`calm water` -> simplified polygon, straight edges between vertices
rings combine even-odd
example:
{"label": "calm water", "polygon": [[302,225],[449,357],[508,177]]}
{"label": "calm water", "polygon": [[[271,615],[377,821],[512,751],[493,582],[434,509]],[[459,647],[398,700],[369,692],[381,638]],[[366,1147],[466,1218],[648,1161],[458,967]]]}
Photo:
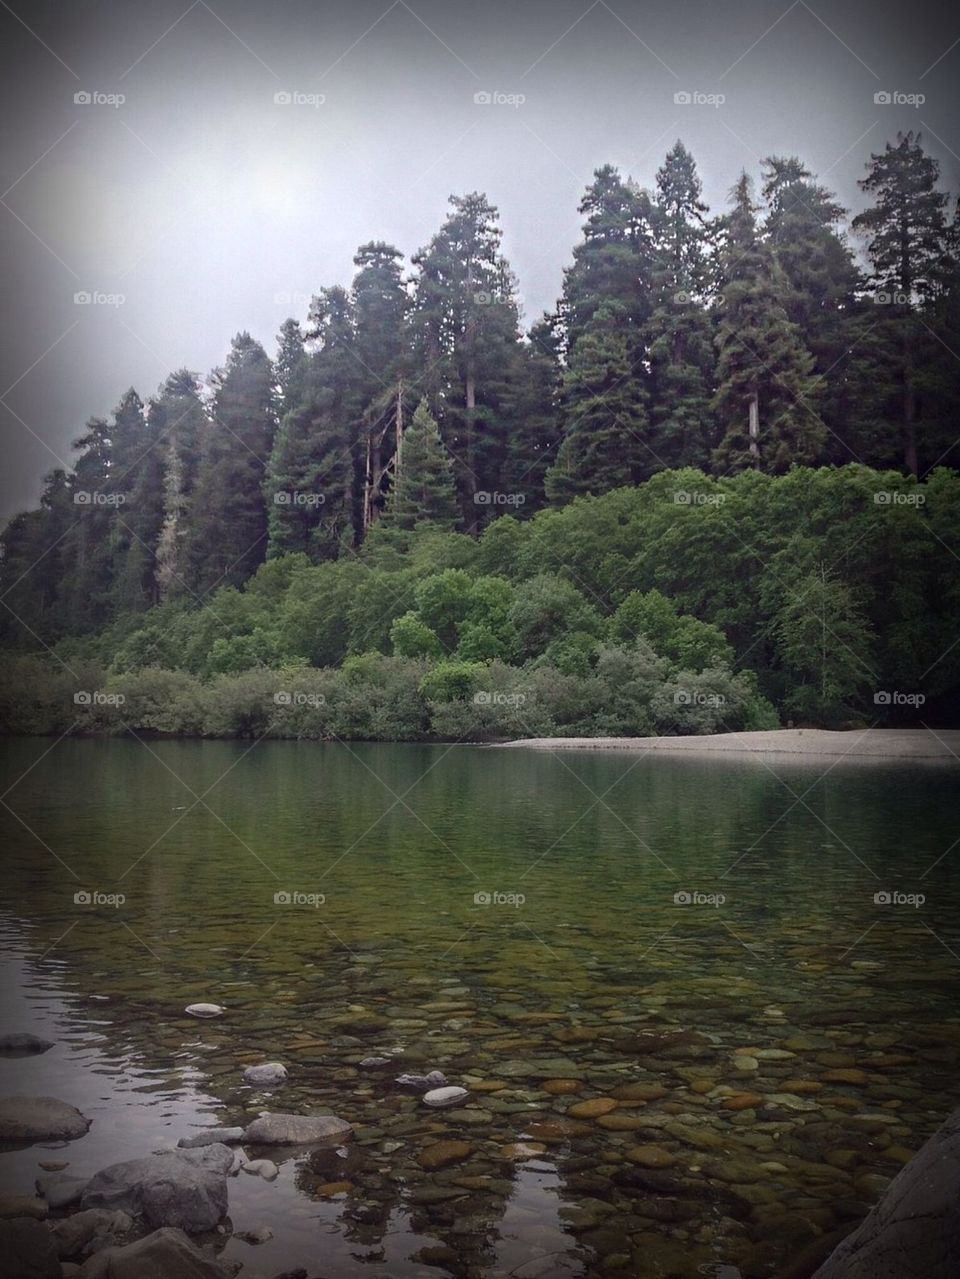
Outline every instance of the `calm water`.
{"label": "calm water", "polygon": [[[62,1096],[94,1120],[90,1133],[61,1153],[76,1174],[168,1146],[200,1125],[244,1122],[262,1109],[336,1113],[357,1126],[356,1139],[340,1152],[289,1152],[276,1183],[241,1174],[230,1182],[232,1230],[270,1226],[275,1238],[257,1247],[229,1237],[223,1256],[243,1262],[246,1279],[301,1266],[312,1276],[551,1276],[771,1274],[816,1239],[858,1220],[905,1160],[960,1102],[960,927],[955,769],[728,760],[410,746],[88,741],[6,743],[2,758],[4,873],[0,882],[1,1026],[44,1033],[57,1047],[37,1059],[0,1061],[0,1091]],[[464,1108],[432,1112],[390,1082],[402,1070],[440,1069],[471,1092]],[[0,1152],[0,1191],[26,1194],[48,1149]],[[244,1086],[241,1068],[261,1060],[283,1060],[291,1077],[273,1096]],[[426,1146],[449,1137],[469,1144],[458,1163],[428,1171],[417,1160]],[[226,1005],[222,1019],[200,1023],[181,1012],[193,1000]],[[875,904],[875,893],[923,894],[925,903]],[[608,1099],[604,1116],[565,1113],[592,1098]],[[74,902],[75,893],[124,896],[122,904]],[[394,1058],[390,1070],[358,1066],[371,1054]]]}

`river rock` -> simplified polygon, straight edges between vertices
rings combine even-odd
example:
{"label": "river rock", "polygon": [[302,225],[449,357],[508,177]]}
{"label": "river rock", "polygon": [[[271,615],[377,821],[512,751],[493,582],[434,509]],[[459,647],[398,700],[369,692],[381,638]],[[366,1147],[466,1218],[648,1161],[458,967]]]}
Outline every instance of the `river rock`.
{"label": "river rock", "polygon": [[182,1149],[193,1149],[215,1144],[236,1144],[243,1139],[244,1129],[240,1127],[218,1127],[205,1129],[195,1134],[179,1139],[178,1147]]}
{"label": "river rock", "polygon": [[497,1068],[497,1074],[510,1078],[523,1077],[540,1079],[579,1078],[583,1069],[571,1060],[561,1057],[541,1059],[519,1059],[507,1061]]}
{"label": "river rock", "polygon": [[13,1220],[0,1220],[0,1254],[5,1274],[22,1279],[61,1279],[61,1264],[52,1238],[46,1226],[37,1221],[21,1217]]}
{"label": "river rock", "polygon": [[90,1178],[78,1177],[61,1173],[51,1173],[36,1178],[36,1190],[52,1209],[62,1209],[80,1201],[83,1192]]}
{"label": "river rock", "polygon": [[265,1112],[247,1126],[243,1138],[245,1143],[265,1145],[294,1145],[314,1143],[347,1136],[352,1132],[352,1125],[332,1115],[318,1116],[303,1116],[291,1114]]}
{"label": "river rock", "polygon": [[266,1225],[256,1228],[239,1232],[234,1236],[252,1245],[259,1245],[267,1242],[274,1237],[273,1231]]}
{"label": "river rock", "polygon": [[676,1163],[676,1156],[667,1150],[651,1145],[641,1145],[628,1149],[625,1153],[625,1158],[632,1163],[645,1168],[658,1169],[669,1167]]}
{"label": "river rock", "polygon": [[422,1101],[428,1106],[435,1108],[442,1108],[457,1105],[466,1099],[469,1095],[468,1090],[460,1087],[448,1086],[449,1087],[433,1088],[423,1094]]}
{"label": "river rock", "polygon": [[462,1161],[469,1157],[474,1147],[462,1140],[445,1140],[432,1143],[424,1148],[417,1157],[417,1161],[420,1167],[429,1171],[437,1170]]}
{"label": "river rock", "polygon": [[53,1042],[40,1037],[28,1032],[13,1032],[0,1034],[0,1056],[7,1057],[20,1057],[41,1054],[47,1051],[54,1046]]}
{"label": "river rock", "polygon": [[112,1165],[98,1172],[90,1181],[81,1200],[83,1208],[119,1208],[144,1219],[150,1227],[172,1226],[190,1233],[199,1233],[213,1228],[226,1213],[228,1197],[226,1177],[233,1163],[233,1152],[225,1145],[219,1144],[195,1150],[175,1150]]}
{"label": "river rock", "polygon": [[189,1015],[194,1017],[204,1019],[220,1017],[225,1012],[225,1008],[219,1005],[211,1003],[195,1003],[186,1007],[185,1012]]}
{"label": "river rock", "polygon": [[91,1209],[74,1214],[52,1223],[50,1229],[59,1257],[63,1260],[80,1259],[97,1251],[102,1247],[116,1244],[117,1240],[132,1231],[135,1223],[127,1213],[120,1210]]}
{"label": "river rock", "polygon": [[596,1097],[571,1105],[566,1113],[573,1118],[594,1119],[617,1109],[618,1102],[612,1098],[604,1097]]}
{"label": "river rock", "polygon": [[79,1273],[81,1279],[232,1279],[234,1273],[232,1269],[201,1250],[180,1230],[173,1228],[164,1228],[124,1247],[111,1247],[98,1252],[83,1265]]}
{"label": "river rock", "polygon": [[900,1279],[904,1276],[944,1276],[955,1273],[956,1260],[960,1253],[960,1110],[956,1111],[898,1174],[856,1230],[843,1241],[816,1272],[814,1279]]}
{"label": "river rock", "polygon": [[72,1140],[85,1135],[92,1122],[72,1106],[56,1098],[21,1096],[0,1099],[0,1141]]}
{"label": "river rock", "polygon": [[407,1073],[401,1075],[396,1078],[395,1083],[402,1087],[421,1092],[425,1092],[447,1086],[446,1076],[440,1070],[435,1070],[423,1075]]}
{"label": "river rock", "polygon": [[244,1071],[243,1076],[244,1082],[257,1086],[274,1086],[282,1084],[287,1080],[288,1074],[286,1067],[279,1062],[271,1062],[247,1067]]}
{"label": "river rock", "polygon": [[43,1199],[31,1196],[17,1195],[0,1196],[0,1219],[12,1219],[22,1217],[27,1217],[37,1220],[43,1220],[48,1216],[49,1206]]}
{"label": "river rock", "polygon": [[260,1159],[243,1163],[240,1170],[251,1175],[257,1175],[266,1180],[271,1181],[276,1179],[279,1174],[279,1168],[272,1160]]}

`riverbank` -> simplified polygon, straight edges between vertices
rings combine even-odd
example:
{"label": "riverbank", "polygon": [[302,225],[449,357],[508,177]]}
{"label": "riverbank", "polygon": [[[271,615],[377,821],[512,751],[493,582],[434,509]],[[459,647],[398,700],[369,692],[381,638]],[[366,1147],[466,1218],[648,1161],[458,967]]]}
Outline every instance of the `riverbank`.
{"label": "riverbank", "polygon": [[724,754],[745,755],[787,755],[797,758],[835,760],[844,759],[960,763],[960,730],[896,729],[875,729],[840,731],[816,729],[781,729],[763,731],[692,736],[567,738],[531,738],[499,743],[498,747],[558,751],[584,750],[588,751],[667,752],[697,756]]}

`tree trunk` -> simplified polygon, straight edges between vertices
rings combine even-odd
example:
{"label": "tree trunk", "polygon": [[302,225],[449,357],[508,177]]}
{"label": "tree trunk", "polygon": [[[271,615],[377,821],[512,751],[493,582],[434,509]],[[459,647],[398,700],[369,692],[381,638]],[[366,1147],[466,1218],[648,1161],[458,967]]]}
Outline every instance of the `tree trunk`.
{"label": "tree trunk", "polygon": [[915,422],[916,412],[916,397],[914,383],[912,354],[910,348],[909,334],[905,333],[903,341],[903,375],[904,379],[903,398],[903,430],[904,464],[907,470],[914,476],[918,476],[918,465]]}
{"label": "tree trunk", "polygon": [[755,466],[759,466],[760,453],[759,442],[759,392],[755,389],[751,394],[748,405],[749,417],[749,450]]}

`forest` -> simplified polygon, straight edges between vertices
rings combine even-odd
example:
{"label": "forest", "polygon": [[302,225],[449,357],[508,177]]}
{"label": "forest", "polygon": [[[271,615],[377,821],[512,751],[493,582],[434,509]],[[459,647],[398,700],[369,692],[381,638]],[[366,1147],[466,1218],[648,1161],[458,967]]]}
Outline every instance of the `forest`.
{"label": "forest", "polygon": [[608,165],[597,169],[579,207],[584,223],[555,310],[524,328],[516,280],[502,251],[498,210],[480,193],[452,197],[444,224],[411,261],[381,240],[359,247],[352,284],[319,289],[305,322],[285,320],[273,355],[244,331],[209,379],[180,368],[147,400],[130,388],[109,418],[92,417],[76,443],[76,467],[48,475],[39,507],[11,518],[2,534],[0,723],[10,733],[127,732],[392,739],[713,732],[797,724],[952,723],[959,708],[957,438],[960,344],[960,218],[919,135],[908,132],[869,157],[861,184],[866,207],[852,219],[798,157],[769,156],[756,180],[742,172],[722,213],[707,209],[694,158],[678,140],[647,189]]}

